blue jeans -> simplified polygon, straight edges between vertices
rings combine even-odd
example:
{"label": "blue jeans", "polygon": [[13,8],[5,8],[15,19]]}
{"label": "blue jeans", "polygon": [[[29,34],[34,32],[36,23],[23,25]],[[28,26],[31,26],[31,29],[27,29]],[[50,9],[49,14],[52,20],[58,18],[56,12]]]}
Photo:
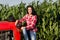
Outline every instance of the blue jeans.
{"label": "blue jeans", "polygon": [[[30,31],[30,36],[31,40],[36,40],[36,32],[32,31]],[[29,38],[27,34],[26,28],[25,28],[22,30],[23,34],[25,40],[29,40]]]}

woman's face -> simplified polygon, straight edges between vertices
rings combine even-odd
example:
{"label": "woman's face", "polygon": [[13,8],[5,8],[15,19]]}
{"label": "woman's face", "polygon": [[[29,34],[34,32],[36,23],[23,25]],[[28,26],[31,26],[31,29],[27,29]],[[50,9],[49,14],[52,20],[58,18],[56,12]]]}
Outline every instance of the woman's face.
{"label": "woman's face", "polygon": [[32,8],[30,7],[28,7],[28,13],[31,14],[32,14]]}

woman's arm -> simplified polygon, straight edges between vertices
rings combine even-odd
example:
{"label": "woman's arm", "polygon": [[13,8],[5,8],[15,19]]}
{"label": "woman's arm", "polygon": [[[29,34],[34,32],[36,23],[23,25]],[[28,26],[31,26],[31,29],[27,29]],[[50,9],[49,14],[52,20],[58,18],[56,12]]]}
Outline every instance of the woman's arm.
{"label": "woman's arm", "polygon": [[16,26],[18,22],[22,22],[26,20],[27,13],[22,19],[18,20],[16,20],[15,24]]}
{"label": "woman's arm", "polygon": [[20,22],[24,22],[26,19],[27,13],[23,18],[18,21]]}

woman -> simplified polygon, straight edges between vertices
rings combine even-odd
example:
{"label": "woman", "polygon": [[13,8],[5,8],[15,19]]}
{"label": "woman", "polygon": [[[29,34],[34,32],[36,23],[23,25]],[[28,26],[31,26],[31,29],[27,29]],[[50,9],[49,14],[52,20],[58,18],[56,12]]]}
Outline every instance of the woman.
{"label": "woman", "polygon": [[26,27],[21,27],[21,29],[23,33],[25,40],[29,40],[29,38],[27,34],[28,29],[30,33],[30,39],[32,40],[36,40],[36,34],[37,28],[36,27],[37,17],[36,12],[35,12],[33,7],[30,5],[28,6],[27,7],[27,13],[22,19],[18,20],[17,19],[15,25],[19,22],[17,21],[21,22],[26,21],[27,25]]}

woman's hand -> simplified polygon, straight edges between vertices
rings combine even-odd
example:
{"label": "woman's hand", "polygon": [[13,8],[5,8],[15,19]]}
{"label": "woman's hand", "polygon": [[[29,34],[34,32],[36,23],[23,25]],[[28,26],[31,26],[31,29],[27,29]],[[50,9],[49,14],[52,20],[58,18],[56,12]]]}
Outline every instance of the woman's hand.
{"label": "woman's hand", "polygon": [[19,30],[17,27],[17,30],[21,32],[25,27],[22,26]]}
{"label": "woman's hand", "polygon": [[26,27],[24,27],[22,25],[21,30],[22,30]]}
{"label": "woman's hand", "polygon": [[17,25],[18,21],[19,20],[16,20],[15,25]]}

